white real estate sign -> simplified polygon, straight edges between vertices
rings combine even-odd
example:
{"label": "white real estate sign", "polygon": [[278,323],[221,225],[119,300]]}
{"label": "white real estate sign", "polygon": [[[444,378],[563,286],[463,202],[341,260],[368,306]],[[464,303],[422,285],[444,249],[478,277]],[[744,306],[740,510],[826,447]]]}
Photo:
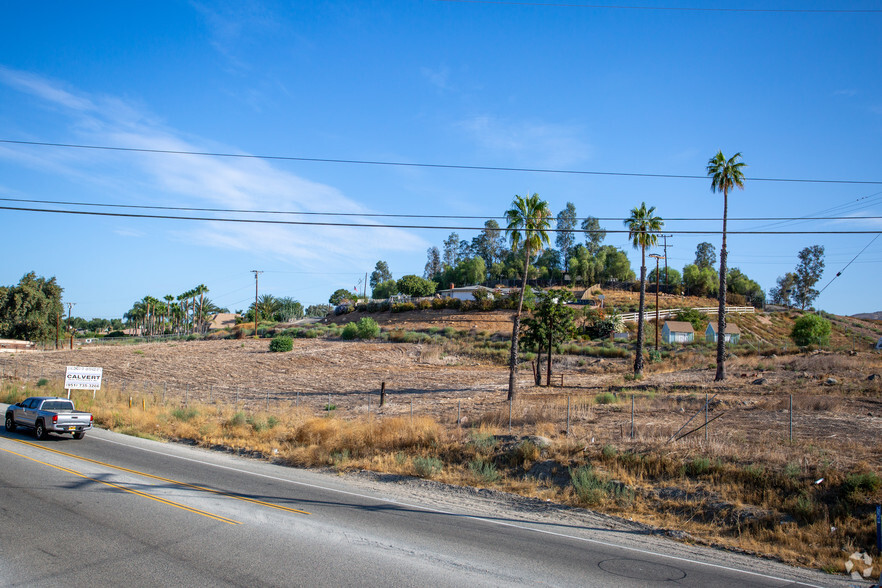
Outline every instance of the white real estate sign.
{"label": "white real estate sign", "polygon": [[103,373],[103,368],[99,367],[89,367],[67,366],[65,376],[64,388],[68,390],[76,389],[87,390],[97,390],[101,389],[101,381]]}

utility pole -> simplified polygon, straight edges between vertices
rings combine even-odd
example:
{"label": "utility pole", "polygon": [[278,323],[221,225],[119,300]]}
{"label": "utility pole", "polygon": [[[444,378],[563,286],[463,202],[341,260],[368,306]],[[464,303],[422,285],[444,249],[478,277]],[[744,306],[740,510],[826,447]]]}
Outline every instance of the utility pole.
{"label": "utility pole", "polygon": [[[668,284],[668,273],[667,252],[667,247],[668,249],[667,240],[668,237],[673,237],[673,235],[660,235],[664,241],[663,247],[664,251],[665,267],[665,279],[666,287]],[[670,246],[673,247],[673,245]]]}
{"label": "utility pole", "polygon": [[258,275],[265,272],[257,270],[250,270],[254,273],[255,281],[255,292],[254,315],[254,337],[257,338],[258,334]]}
{"label": "utility pole", "polygon": [[55,345],[55,349],[58,350],[59,348],[60,323],[63,312],[63,307],[62,312],[56,314],[56,330]]}
{"label": "utility pole", "polygon": [[650,254],[650,257],[656,258],[656,301],[655,303],[656,309],[655,342],[656,352],[659,352],[659,333],[660,329],[659,324],[659,262],[663,257],[657,254]]}
{"label": "utility pole", "polygon": [[70,328],[70,323],[72,310],[72,306],[76,304],[72,302],[68,302],[69,310],[67,325],[68,332],[70,333],[70,349],[73,350],[73,333]]}

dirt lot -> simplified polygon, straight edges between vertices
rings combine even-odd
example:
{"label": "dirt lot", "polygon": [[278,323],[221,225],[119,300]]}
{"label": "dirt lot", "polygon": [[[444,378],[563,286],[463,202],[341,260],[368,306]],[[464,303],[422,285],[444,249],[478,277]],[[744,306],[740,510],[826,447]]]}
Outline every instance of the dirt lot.
{"label": "dirt lot", "polygon": [[[714,383],[712,357],[685,351],[660,364],[651,364],[643,381],[629,381],[630,360],[565,357],[555,363],[555,387],[534,387],[528,365],[520,370],[521,399],[512,406],[512,425],[516,432],[557,436],[566,431],[568,401],[570,433],[588,444],[657,444],[668,439],[704,406],[705,395],[709,395],[710,432],[706,441],[702,430],[678,443],[716,445],[719,453],[736,444],[748,455],[761,455],[781,464],[797,456],[844,468],[863,462],[878,471],[882,466],[878,435],[882,432],[882,379],[867,379],[882,372],[882,355],[875,353],[846,354],[822,353],[730,359],[726,383]],[[307,405],[320,413],[330,398],[341,416],[409,414],[429,415],[454,427],[458,415],[466,425],[482,423],[508,427],[507,368],[445,351],[437,345],[309,339],[296,339],[291,353],[268,353],[268,341],[248,339],[105,346],[66,351],[3,354],[0,361],[3,376],[60,378],[66,365],[103,366],[107,389],[126,394],[163,394],[176,401],[240,402],[244,408],[258,410],[270,403]],[[378,410],[379,390],[383,381],[389,394],[387,405]],[[789,445],[790,394],[793,398],[794,445]],[[608,403],[598,405],[596,395],[609,391],[616,396]],[[631,399],[633,395],[635,434],[631,439]],[[702,413],[683,432],[703,423]]]}

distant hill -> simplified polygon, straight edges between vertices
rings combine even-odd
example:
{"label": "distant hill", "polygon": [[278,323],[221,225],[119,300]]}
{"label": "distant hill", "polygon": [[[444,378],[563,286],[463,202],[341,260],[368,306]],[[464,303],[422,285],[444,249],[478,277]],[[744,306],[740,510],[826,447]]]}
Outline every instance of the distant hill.
{"label": "distant hill", "polygon": [[863,313],[851,315],[852,318],[856,318],[866,320],[882,320],[882,311],[879,311],[871,313]]}

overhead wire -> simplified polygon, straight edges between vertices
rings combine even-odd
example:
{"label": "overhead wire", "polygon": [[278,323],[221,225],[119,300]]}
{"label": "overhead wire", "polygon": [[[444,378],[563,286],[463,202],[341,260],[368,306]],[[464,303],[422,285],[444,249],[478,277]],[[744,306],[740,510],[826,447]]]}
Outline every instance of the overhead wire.
{"label": "overhead wire", "polygon": [[[476,220],[504,219],[506,217],[492,217],[469,215],[441,215],[419,214],[309,211],[288,211],[282,210],[185,207],[133,204],[120,204],[12,198],[0,197],[0,201],[89,207],[201,212],[217,212],[222,213],[288,215],[376,218],[414,218],[437,219]],[[805,216],[801,217],[728,217],[729,222],[788,221],[835,220],[840,221],[873,220],[882,220],[882,216],[865,216],[855,217],[833,216],[824,217],[816,216]],[[722,221],[721,217],[674,217],[664,218],[665,222],[713,222]],[[600,221],[625,221],[625,217],[590,217]],[[574,220],[585,220],[589,217],[578,217]],[[585,231],[574,227],[573,231]]]}
{"label": "overhead wire", "polygon": [[[486,227],[472,226],[406,225],[402,224],[369,223],[358,223],[254,219],[148,214],[53,209],[0,206],[0,210],[104,217],[199,221],[253,224],[350,227],[367,228],[417,229],[438,230],[468,230],[481,231]],[[820,235],[825,234],[882,234],[882,228],[876,230],[804,231],[748,231],[728,230],[727,234],[733,235],[798,234]],[[717,230],[680,230],[664,229],[673,234],[715,235],[723,233]],[[606,234],[628,234],[630,230],[600,229]],[[570,232],[570,229],[547,228],[545,232]],[[591,232],[583,229],[578,232]],[[501,231],[507,231],[501,227]]]}
{"label": "overhead wire", "polygon": [[[695,179],[708,180],[706,175],[665,174],[659,173],[601,171],[593,170],[576,170],[545,168],[531,168],[411,162],[287,156],[162,149],[157,149],[33,141],[0,139],[0,143],[23,145],[81,149],[126,152],[230,158],[304,162],[424,168],[538,173],[559,174],[679,179]],[[840,180],[805,178],[772,178],[754,177],[745,179],[750,181],[771,182],[786,182],[828,184],[857,184],[882,185],[882,180]]]}

